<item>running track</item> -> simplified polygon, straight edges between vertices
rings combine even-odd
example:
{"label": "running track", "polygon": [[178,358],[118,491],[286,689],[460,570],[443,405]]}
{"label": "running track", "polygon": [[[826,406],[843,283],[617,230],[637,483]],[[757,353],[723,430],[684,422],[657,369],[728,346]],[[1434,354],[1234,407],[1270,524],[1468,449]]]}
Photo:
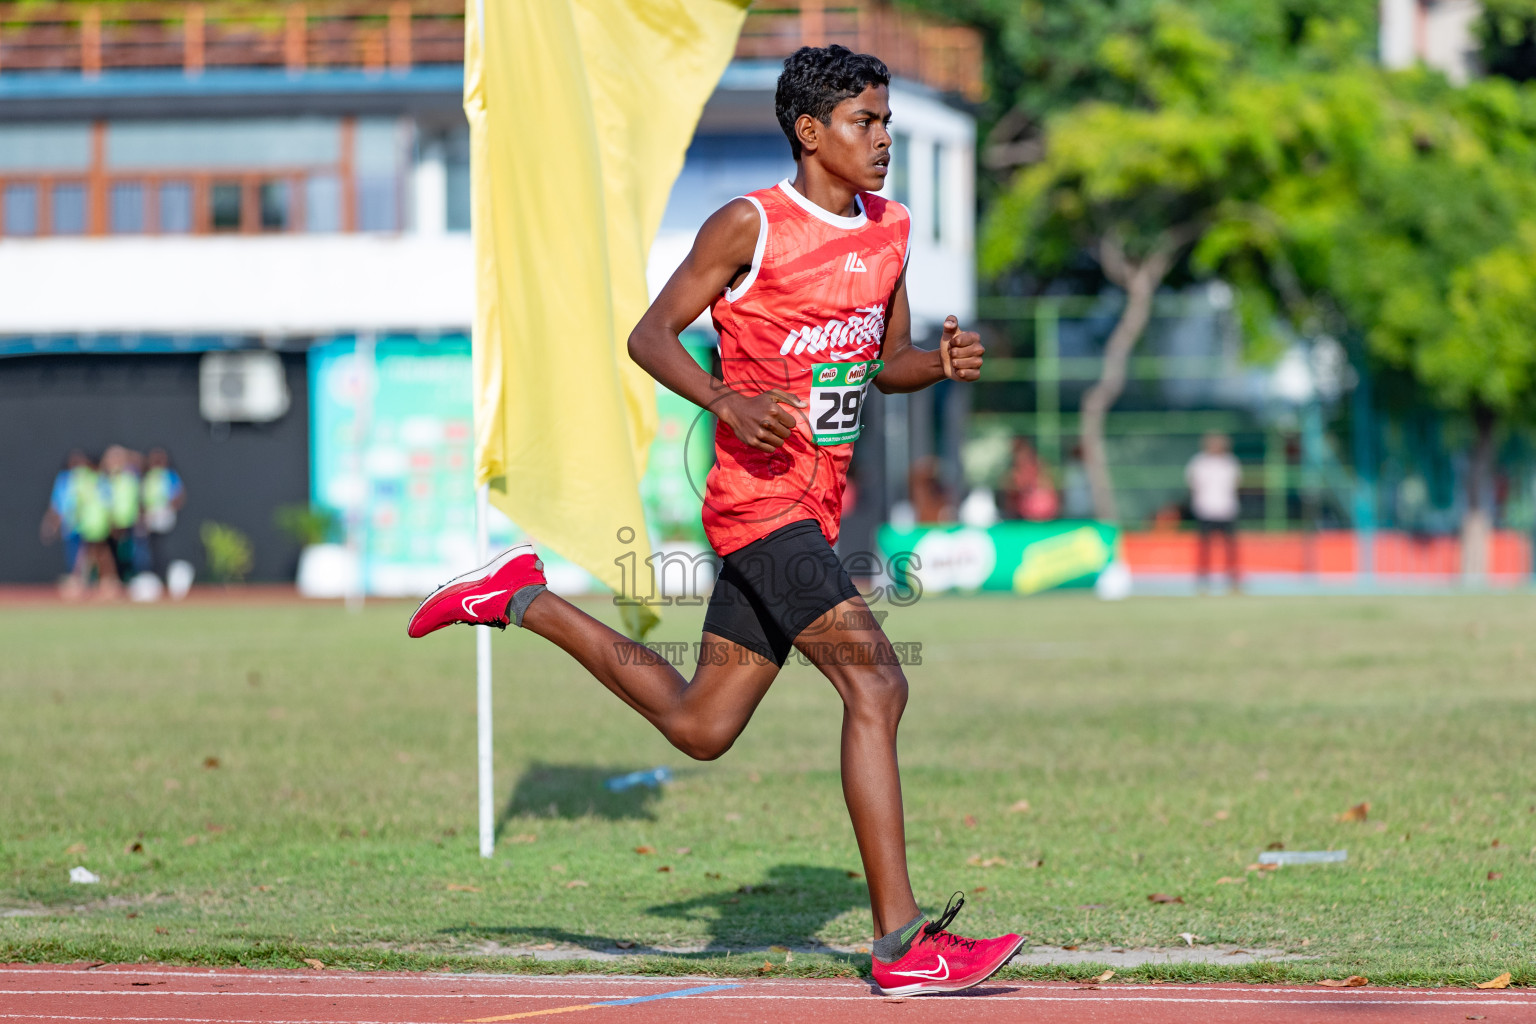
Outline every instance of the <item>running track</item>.
{"label": "running track", "polygon": [[1064,983],[990,983],[965,995],[888,1000],[872,994],[867,983],[852,980],[796,981],[368,973],[70,965],[0,965],[0,1023],[121,1021],[176,1024],[485,1024],[560,1017],[560,1024],[681,1024],[725,1022],[917,1022],[939,1024],[968,1022],[1176,1024],[1413,1024],[1475,1020],[1536,1023],[1536,995],[1524,991],[1426,990],[1215,985],[1106,985],[1096,988]]}

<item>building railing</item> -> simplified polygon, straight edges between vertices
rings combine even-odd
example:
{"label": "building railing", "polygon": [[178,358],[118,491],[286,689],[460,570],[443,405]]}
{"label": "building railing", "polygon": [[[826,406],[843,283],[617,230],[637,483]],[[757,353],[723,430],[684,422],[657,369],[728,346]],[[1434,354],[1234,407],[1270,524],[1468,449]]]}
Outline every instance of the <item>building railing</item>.
{"label": "building railing", "polygon": [[[76,72],[90,77],[108,70],[174,68],[193,76],[211,68],[281,67],[294,74],[313,69],[360,69],[373,72],[404,71],[418,65],[459,63],[463,60],[464,0],[313,0],[302,2],[212,2],[0,3],[0,73],[33,71]],[[735,54],[739,59],[779,59],[803,45],[841,44],[880,55],[897,74],[973,101],[983,97],[981,37],[972,29],[941,24],[899,11],[877,0],[760,0],[750,11]]]}

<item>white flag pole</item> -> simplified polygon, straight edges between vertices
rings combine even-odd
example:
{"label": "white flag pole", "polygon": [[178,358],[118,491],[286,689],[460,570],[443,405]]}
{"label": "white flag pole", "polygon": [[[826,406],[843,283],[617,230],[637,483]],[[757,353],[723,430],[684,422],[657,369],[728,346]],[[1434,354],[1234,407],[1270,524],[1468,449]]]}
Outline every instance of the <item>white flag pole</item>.
{"label": "white flag pole", "polygon": [[[476,626],[478,762],[479,834],[481,856],[487,858],[493,856],[495,841],[495,821],[492,737],[492,723],[491,626]],[[476,489],[476,540],[478,561],[482,565],[489,560],[488,519],[488,485],[482,485]]]}

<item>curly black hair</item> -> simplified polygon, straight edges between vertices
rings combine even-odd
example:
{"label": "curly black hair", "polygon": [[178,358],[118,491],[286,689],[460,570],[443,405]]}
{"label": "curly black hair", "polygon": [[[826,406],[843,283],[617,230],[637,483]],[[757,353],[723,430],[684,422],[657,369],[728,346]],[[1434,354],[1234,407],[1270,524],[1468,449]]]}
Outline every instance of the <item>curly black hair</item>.
{"label": "curly black hair", "polygon": [[824,48],[802,47],[787,58],[777,84],[775,100],[776,116],[791,146],[794,159],[800,160],[802,150],[793,126],[800,115],[810,115],[824,124],[830,124],[831,114],[838,103],[859,95],[867,86],[889,86],[890,72],[882,61],[872,55],[856,53],[844,46],[835,44]]}

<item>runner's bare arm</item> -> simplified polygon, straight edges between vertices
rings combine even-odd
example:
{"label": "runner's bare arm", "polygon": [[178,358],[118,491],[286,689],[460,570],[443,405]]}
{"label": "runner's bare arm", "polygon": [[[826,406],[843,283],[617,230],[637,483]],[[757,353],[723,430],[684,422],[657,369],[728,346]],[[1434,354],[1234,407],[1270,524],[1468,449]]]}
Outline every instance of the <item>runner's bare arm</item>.
{"label": "runner's bare arm", "polygon": [[667,388],[713,413],[730,427],[742,442],[767,453],[778,449],[794,429],[795,419],[781,404],[804,408],[805,403],[778,388],[750,396],[732,390],[699,366],[682,345],[679,336],[727,287],[737,284],[750,270],[760,226],[758,210],[747,200],[736,199],[712,215],[701,228],[690,251],[628,337],[628,352],[633,360]]}
{"label": "runner's bare arm", "polygon": [[939,349],[930,351],[916,348],[911,342],[910,331],[911,317],[903,273],[894,293],[881,358],[885,365],[873,382],[882,393],[906,393],[920,390],[946,378],[962,381],[975,381],[979,379],[984,350],[977,333],[959,330],[957,317],[946,317]]}

